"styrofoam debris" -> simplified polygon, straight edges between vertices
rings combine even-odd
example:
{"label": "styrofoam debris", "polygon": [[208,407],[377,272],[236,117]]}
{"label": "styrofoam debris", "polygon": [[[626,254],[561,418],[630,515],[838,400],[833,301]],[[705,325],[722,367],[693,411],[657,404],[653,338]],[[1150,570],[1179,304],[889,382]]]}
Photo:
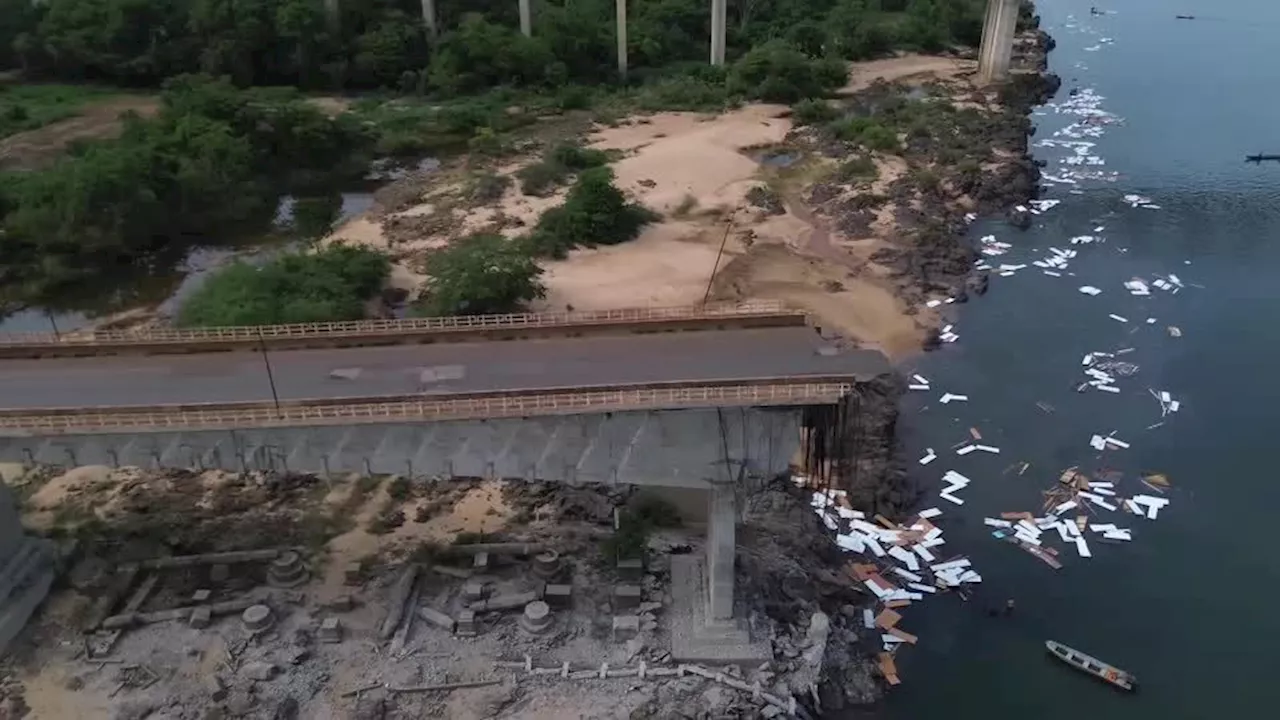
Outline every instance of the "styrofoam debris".
{"label": "styrofoam debris", "polygon": [[977,450],[978,448],[977,446],[970,444],[962,447],[957,450],[957,455],[966,455]]}
{"label": "styrofoam debris", "polygon": [[940,399],[939,402],[943,404],[947,404],[954,401],[968,401],[969,399],[967,395],[962,395],[949,393],[945,393]]}
{"label": "styrofoam debris", "polygon": [[925,455],[919,460],[919,464],[924,465],[928,464],[937,458],[936,454],[932,448],[928,448]]}
{"label": "styrofoam debris", "polygon": [[918,517],[925,519],[930,519],[941,515],[942,511],[937,508],[929,508],[918,513]]}
{"label": "styrofoam debris", "polygon": [[1079,292],[1083,293],[1088,295],[1095,296],[1101,293],[1101,289],[1091,286],[1086,285],[1079,288]]}
{"label": "styrofoam debris", "polygon": [[1109,317],[1112,319],[1122,323],[1126,323],[1129,321],[1125,317],[1115,314],[1109,314]]}
{"label": "styrofoam debris", "polygon": [[986,445],[974,445],[974,449],[994,454],[999,454],[1001,450],[997,447]]}

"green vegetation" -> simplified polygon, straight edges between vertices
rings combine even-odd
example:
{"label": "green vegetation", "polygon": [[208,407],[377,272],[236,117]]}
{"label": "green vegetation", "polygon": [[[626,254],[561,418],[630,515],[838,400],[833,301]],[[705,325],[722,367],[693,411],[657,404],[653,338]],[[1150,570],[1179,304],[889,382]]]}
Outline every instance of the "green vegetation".
{"label": "green vegetation", "polygon": [[520,169],[517,173],[520,183],[521,192],[526,195],[539,196],[549,195],[575,173],[591,168],[606,165],[610,156],[604,151],[584,148],[575,143],[563,142],[552,147],[542,160]]}
{"label": "green vegetation", "polygon": [[179,311],[178,324],[185,327],[204,326],[258,325],[363,319],[365,302],[380,290],[390,271],[389,261],[381,254],[364,248],[332,246],[317,252],[284,255],[260,267],[242,263],[235,263],[219,271],[195,292]]}
{"label": "green vegetation", "polygon": [[21,132],[38,128],[75,115],[89,102],[108,96],[109,90],[90,86],[50,85],[24,85],[10,84],[0,81],[0,139]]}
{"label": "green vegetation", "polygon": [[[516,5],[508,0],[436,0],[440,40],[429,44],[418,0],[378,0],[343,4],[336,25],[325,16],[325,0],[13,0],[0,0],[0,67],[22,68],[30,74],[131,85],[156,85],[168,77],[188,73],[223,74],[239,85],[287,85],[316,90],[375,88],[443,97],[473,94],[497,86],[550,89],[615,82],[615,6],[610,0],[545,0],[535,6],[532,38],[519,34]],[[979,39],[984,0],[777,0],[730,3],[727,45],[731,59],[770,43],[782,43],[807,57],[869,58],[897,48],[936,50],[953,43],[975,45]],[[640,82],[674,64],[705,61],[710,19],[704,0],[651,0],[629,6],[628,42],[631,68]],[[793,58],[773,58],[792,67]],[[581,89],[572,100],[583,101]]]}
{"label": "green vegetation", "polygon": [[873,180],[878,177],[879,171],[873,159],[865,155],[856,155],[840,164],[834,174],[834,179],[841,182],[853,182],[861,180]]}
{"label": "green vegetation", "polygon": [[839,139],[854,143],[871,150],[890,152],[897,150],[900,146],[897,134],[893,129],[872,118],[866,117],[851,117],[835,121],[828,126],[832,133]]}
{"label": "green vegetation", "polygon": [[797,125],[820,125],[836,119],[840,113],[838,109],[824,100],[818,99],[805,99],[792,106],[792,116]]}
{"label": "green vegetation", "polygon": [[618,244],[635,238],[644,224],[656,219],[656,215],[638,204],[629,203],[621,192],[612,183],[612,171],[606,167],[598,167],[582,172],[567,196],[565,203],[544,213],[535,228],[525,239],[528,249],[536,255],[563,259],[572,248]]}
{"label": "green vegetation", "polygon": [[795,46],[781,40],[771,40],[750,50],[732,66],[727,84],[731,92],[770,102],[791,103],[807,98],[821,97],[842,86],[847,78],[846,64],[837,57],[812,58]]}
{"label": "green vegetation", "polygon": [[74,297],[101,292],[99,284],[119,279],[175,253],[178,257],[194,244],[224,239],[249,224],[271,217],[281,192],[308,187],[352,162],[353,153],[368,145],[366,132],[350,117],[329,118],[290,90],[238,90],[225,82],[185,75],[166,83],[159,114],[153,119],[126,117],[122,135],[114,140],[83,143],[48,170],[0,177],[0,294],[6,302],[58,306]]}
{"label": "green vegetation", "polygon": [[545,288],[539,280],[542,270],[522,246],[499,235],[477,234],[454,242],[429,256],[426,270],[432,278],[418,310],[427,316],[492,314],[517,311],[524,303],[544,296]]}

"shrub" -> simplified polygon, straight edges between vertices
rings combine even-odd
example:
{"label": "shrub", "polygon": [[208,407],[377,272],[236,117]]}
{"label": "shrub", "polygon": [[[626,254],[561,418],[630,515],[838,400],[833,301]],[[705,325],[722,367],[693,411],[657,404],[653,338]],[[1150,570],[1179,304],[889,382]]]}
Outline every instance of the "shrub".
{"label": "shrub", "polygon": [[839,117],[839,110],[824,100],[816,99],[804,99],[792,106],[792,115],[797,125],[817,125],[829,122]]}
{"label": "shrub", "polygon": [[521,245],[496,234],[479,234],[464,238],[429,256],[426,269],[431,279],[418,310],[423,314],[433,316],[466,314],[471,315],[502,313],[518,310],[524,303],[544,296],[545,288],[539,280],[542,270]]}
{"label": "shrub", "polygon": [[622,192],[614,186],[612,173],[606,166],[583,171],[562,205],[547,211],[525,241],[533,253],[562,259],[574,247],[590,247],[600,244],[616,244],[635,238],[643,225],[655,219],[655,214],[639,205],[628,202]]}
{"label": "shrub", "polygon": [[485,172],[472,179],[468,191],[468,195],[473,202],[488,203],[494,202],[500,199],[513,182],[509,176],[501,175],[491,172]]}
{"label": "shrub", "polygon": [[520,182],[520,189],[523,194],[542,197],[551,194],[563,181],[567,174],[563,167],[551,162],[541,161],[522,168],[517,171],[516,175]]}
{"label": "shrub", "polygon": [[846,82],[847,70],[843,62],[834,58],[815,59],[805,55],[802,51],[782,40],[771,40],[750,50],[731,67],[728,82],[729,90],[750,97],[773,102],[793,103],[806,98],[821,97],[842,86]]}
{"label": "shrub", "polygon": [[839,139],[859,144],[869,149],[890,152],[898,149],[900,144],[896,132],[880,123],[875,119],[864,117],[853,117],[837,121],[828,126],[832,133]]}
{"label": "shrub", "polygon": [[390,271],[390,263],[387,256],[362,247],[331,246],[316,253],[283,255],[260,267],[238,262],[218,271],[183,304],[178,315],[178,324],[185,327],[277,324],[359,319],[364,317],[365,302],[380,290]]}
{"label": "shrub", "polygon": [[545,155],[543,160],[520,169],[516,174],[520,181],[522,194],[537,196],[545,196],[551,194],[555,188],[566,181],[573,173],[606,164],[610,158],[605,151],[586,148],[572,142],[564,142],[554,146]]}

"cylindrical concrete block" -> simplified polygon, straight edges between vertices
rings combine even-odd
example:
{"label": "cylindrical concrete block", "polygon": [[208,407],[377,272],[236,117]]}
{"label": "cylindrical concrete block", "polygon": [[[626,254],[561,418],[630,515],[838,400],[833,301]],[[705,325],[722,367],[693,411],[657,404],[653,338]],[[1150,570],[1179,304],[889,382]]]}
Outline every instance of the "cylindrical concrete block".
{"label": "cylindrical concrete block", "polygon": [[533,560],[533,571],[535,575],[544,580],[552,580],[561,572],[562,565],[559,553],[553,550],[546,550],[536,555]]}
{"label": "cylindrical concrete block", "polygon": [[305,582],[308,576],[307,570],[299,552],[290,550],[283,552],[271,562],[268,568],[267,577],[269,584],[277,587],[288,588],[295,587]]}
{"label": "cylindrical concrete block", "polygon": [[540,635],[546,633],[551,627],[553,620],[549,606],[544,601],[535,601],[526,605],[519,622],[521,628],[528,633],[534,635]]}
{"label": "cylindrical concrete block", "polygon": [[271,608],[265,605],[253,605],[244,610],[242,614],[242,622],[246,629],[254,633],[262,632],[272,627],[275,621]]}

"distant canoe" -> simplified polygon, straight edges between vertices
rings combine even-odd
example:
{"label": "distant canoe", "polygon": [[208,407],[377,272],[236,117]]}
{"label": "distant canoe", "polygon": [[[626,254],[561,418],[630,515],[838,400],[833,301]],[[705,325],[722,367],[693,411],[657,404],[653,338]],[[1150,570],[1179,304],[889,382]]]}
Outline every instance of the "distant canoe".
{"label": "distant canoe", "polygon": [[1246,162],[1260,163],[1264,161],[1280,161],[1280,154],[1258,154],[1254,155],[1246,155]]}
{"label": "distant canoe", "polygon": [[1137,680],[1134,675],[1088,655],[1051,640],[1046,640],[1045,645],[1051,655],[1069,665],[1121,689],[1132,692],[1136,689]]}

